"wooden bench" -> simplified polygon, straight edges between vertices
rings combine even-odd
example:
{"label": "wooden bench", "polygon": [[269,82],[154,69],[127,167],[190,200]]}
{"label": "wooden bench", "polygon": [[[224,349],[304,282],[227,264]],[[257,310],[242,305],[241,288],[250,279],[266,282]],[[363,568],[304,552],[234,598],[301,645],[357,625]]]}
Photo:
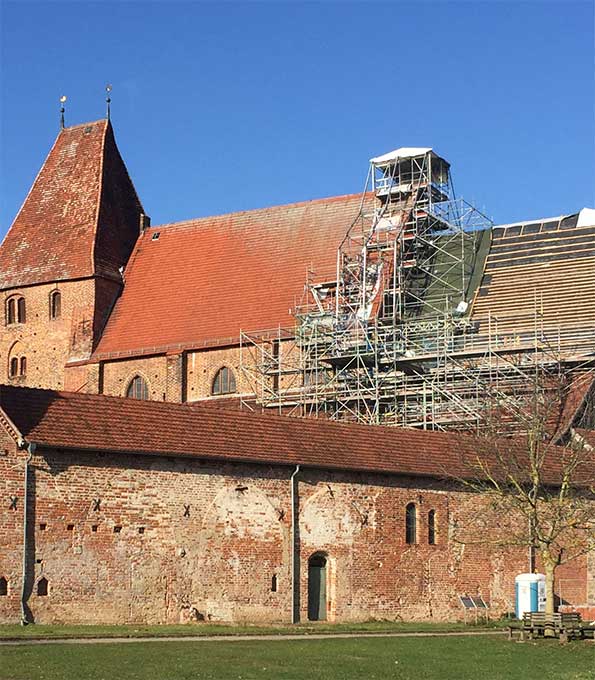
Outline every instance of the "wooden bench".
{"label": "wooden bench", "polygon": [[[576,613],[556,613],[547,616],[545,612],[525,612],[521,623],[519,639],[521,640],[538,638],[539,637],[555,637],[560,639],[560,642],[566,642],[571,639],[576,638],[584,638],[586,630],[583,626],[580,614]],[[513,628],[509,626],[509,638],[512,638]]]}

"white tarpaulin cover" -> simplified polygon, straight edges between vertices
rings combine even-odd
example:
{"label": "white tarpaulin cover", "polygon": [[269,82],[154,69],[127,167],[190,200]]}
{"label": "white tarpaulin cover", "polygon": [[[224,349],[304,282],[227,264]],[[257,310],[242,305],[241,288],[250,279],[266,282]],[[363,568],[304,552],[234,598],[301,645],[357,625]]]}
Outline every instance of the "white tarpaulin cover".
{"label": "white tarpaulin cover", "polygon": [[370,163],[373,163],[379,165],[403,158],[408,158],[420,156],[432,151],[432,148],[403,147],[380,156],[370,159]]}
{"label": "white tarpaulin cover", "polygon": [[595,226],[595,209],[584,208],[580,210],[577,223],[577,227],[588,226]]}

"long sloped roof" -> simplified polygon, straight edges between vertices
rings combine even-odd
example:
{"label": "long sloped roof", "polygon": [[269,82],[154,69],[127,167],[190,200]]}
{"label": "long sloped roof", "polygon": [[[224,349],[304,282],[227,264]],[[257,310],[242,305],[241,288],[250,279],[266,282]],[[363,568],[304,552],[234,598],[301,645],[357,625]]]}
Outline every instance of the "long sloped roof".
{"label": "long sloped roof", "polygon": [[143,210],[118,150],[109,121],[102,120],[62,129],[0,248],[0,290],[38,283],[86,277],[96,274],[119,278],[118,268],[125,263],[138,235],[140,214]]}
{"label": "long sloped roof", "polygon": [[336,251],[348,228],[358,215],[362,199],[361,193],[211,217],[147,229],[138,242],[125,272],[125,288],[112,314],[96,352],[95,357],[121,353],[149,351],[153,348],[237,343],[241,329],[252,332],[294,325],[292,310],[302,299],[309,271],[319,279],[334,279],[336,275]]}
{"label": "long sloped roof", "polygon": [[475,298],[472,313],[474,319],[485,322],[492,316],[492,332],[509,336],[511,342],[531,336],[537,331],[546,335],[556,345],[551,349],[574,350],[578,353],[595,353],[595,224],[585,224],[578,214],[549,220],[496,227],[493,231],[493,239],[486,262],[483,278]]}
{"label": "long sloped roof", "polygon": [[[47,448],[149,455],[168,455],[224,461],[303,466],[321,469],[347,470],[440,478],[463,477],[474,474],[473,466],[479,454],[489,464],[493,445],[467,435],[333,422],[322,419],[298,418],[259,413],[202,408],[190,405],[148,401],[0,385],[0,414],[4,412],[26,440]],[[551,455],[544,470],[549,479],[555,480],[559,467],[560,455]],[[513,442],[506,446],[519,453]]]}

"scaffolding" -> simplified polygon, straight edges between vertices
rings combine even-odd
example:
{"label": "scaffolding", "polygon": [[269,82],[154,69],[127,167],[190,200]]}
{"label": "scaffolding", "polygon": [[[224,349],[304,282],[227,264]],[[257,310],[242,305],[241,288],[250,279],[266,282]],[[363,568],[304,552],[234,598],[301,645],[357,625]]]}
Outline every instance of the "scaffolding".
{"label": "scaffolding", "polygon": [[[410,426],[428,429],[474,429],[480,427],[498,403],[516,418],[522,410],[522,393],[531,371],[558,363],[561,350],[560,332],[545,326],[537,297],[532,319],[502,319],[490,315],[480,324],[470,317],[472,298],[478,282],[474,277],[474,265],[483,239],[493,224],[487,217],[454,194],[449,163],[429,148],[406,148],[372,159],[359,211],[338,248],[336,274],[334,281],[317,281],[312,274],[305,285],[305,298],[295,311],[296,327],[240,335],[240,370],[253,388],[253,396],[243,402],[250,408],[274,408],[280,412],[373,424]],[[516,324],[524,330],[510,333]]]}

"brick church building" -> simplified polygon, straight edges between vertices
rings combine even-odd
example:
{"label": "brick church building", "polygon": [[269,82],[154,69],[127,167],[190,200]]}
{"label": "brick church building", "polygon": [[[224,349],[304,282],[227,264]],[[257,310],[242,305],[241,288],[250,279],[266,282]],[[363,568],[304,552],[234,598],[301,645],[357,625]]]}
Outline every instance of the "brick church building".
{"label": "brick church building", "polygon": [[[478,515],[490,512],[487,502],[456,482],[481,444],[458,424],[455,432],[444,431],[444,411],[433,409],[441,427],[372,427],[366,424],[291,417],[291,399],[315,380],[304,373],[302,388],[287,388],[284,398],[267,403],[261,395],[287,386],[289,370],[254,380],[256,368],[241,341],[246,330],[267,346],[260,354],[277,358],[288,352],[282,329],[291,328],[309,270],[324,282],[336,276],[337,250],[362,205],[375,200],[370,194],[343,196],[151,227],[116,145],[111,122],[104,120],[62,129],[0,249],[0,292],[3,310],[0,338],[0,621],[83,622],[273,621],[458,618],[462,616],[461,596],[478,597],[496,616],[514,609],[514,576],[533,568],[525,549],[457,539],[457,527],[476,524]],[[468,326],[475,334],[496,316],[517,353],[539,290],[540,320],[555,319],[557,337],[573,370],[552,431],[557,444],[579,436],[592,451],[595,322],[593,210],[574,215],[496,228],[478,237],[466,291],[471,303]],[[557,583],[559,601],[574,607],[595,607],[595,557],[591,552],[559,568]],[[508,327],[511,306],[524,319]]]}

